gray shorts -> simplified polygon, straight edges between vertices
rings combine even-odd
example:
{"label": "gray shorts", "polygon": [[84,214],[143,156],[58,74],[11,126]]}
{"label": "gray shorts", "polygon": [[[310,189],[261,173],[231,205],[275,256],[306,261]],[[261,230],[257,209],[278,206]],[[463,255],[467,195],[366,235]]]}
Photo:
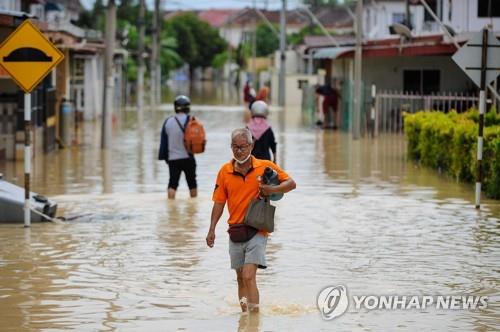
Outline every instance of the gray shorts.
{"label": "gray shorts", "polygon": [[256,264],[260,268],[264,269],[268,266],[266,266],[265,254],[267,242],[267,236],[257,233],[253,238],[246,242],[238,243],[232,242],[229,238],[229,251],[232,269],[237,269],[241,268],[245,264]]}

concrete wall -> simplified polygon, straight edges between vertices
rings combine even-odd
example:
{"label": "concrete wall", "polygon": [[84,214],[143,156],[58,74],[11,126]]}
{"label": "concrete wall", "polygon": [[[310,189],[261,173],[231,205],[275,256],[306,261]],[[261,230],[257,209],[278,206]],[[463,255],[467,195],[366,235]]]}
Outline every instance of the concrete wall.
{"label": "concrete wall", "polygon": [[102,59],[97,55],[85,56],[85,69],[84,90],[85,99],[84,120],[93,120],[99,117],[102,113],[102,103],[103,81],[102,68]]}
{"label": "concrete wall", "polygon": [[[299,73],[302,66],[301,63],[302,60],[296,51],[292,50],[288,50],[284,53],[286,53],[286,63],[285,61],[286,69],[286,74],[294,74]],[[281,65],[280,56],[280,52],[279,50],[275,52],[274,57],[274,64],[275,70],[279,72]]]}
{"label": "concrete wall", "polygon": [[[363,80],[367,85],[375,84],[377,89],[394,90],[403,90],[403,74],[404,70],[414,70],[418,69],[429,70],[440,70],[440,90],[446,92],[458,92],[474,88],[473,84],[457,65],[453,61],[450,57],[443,56],[429,57],[402,57],[380,58],[365,58],[363,61]],[[333,62],[332,69],[332,77],[339,77],[352,80],[353,63],[352,59],[340,59]]]}
{"label": "concrete wall", "polygon": [[[285,95],[285,106],[300,106],[302,103],[302,91],[299,87],[298,80],[306,80],[310,85],[314,85],[318,83],[318,75],[287,74],[285,86],[286,86]],[[279,71],[273,71],[271,79],[271,103],[274,105],[278,105],[279,83]]]}

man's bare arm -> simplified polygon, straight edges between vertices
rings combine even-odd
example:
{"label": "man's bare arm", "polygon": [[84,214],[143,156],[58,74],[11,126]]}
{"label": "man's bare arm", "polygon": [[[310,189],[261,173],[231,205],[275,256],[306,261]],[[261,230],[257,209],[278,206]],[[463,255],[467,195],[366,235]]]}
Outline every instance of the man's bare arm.
{"label": "man's bare arm", "polygon": [[267,196],[274,193],[286,193],[296,188],[296,184],[294,180],[290,178],[275,186],[261,184],[260,187],[260,191],[261,195]]}
{"label": "man's bare arm", "polygon": [[225,203],[221,203],[215,202],[214,203],[211,214],[211,222],[209,230],[206,238],[206,242],[209,247],[213,247],[215,239],[215,229],[218,222],[223,213],[224,209]]}

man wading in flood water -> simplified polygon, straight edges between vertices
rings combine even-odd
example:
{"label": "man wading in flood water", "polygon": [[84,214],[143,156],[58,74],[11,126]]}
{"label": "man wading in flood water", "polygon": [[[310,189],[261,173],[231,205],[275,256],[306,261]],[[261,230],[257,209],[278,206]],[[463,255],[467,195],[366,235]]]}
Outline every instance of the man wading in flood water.
{"label": "man wading in flood water", "polygon": [[[257,268],[266,268],[265,252],[267,241],[267,232],[263,231],[256,232],[252,227],[250,231],[246,225],[242,226],[246,212],[252,200],[260,195],[261,197],[276,193],[285,193],[295,189],[296,185],[293,179],[279,167],[270,161],[257,159],[251,156],[253,145],[251,132],[245,128],[233,130],[231,137],[231,147],[234,159],[223,165],[218,174],[212,199],[214,203],[211,215],[211,224],[206,238],[207,246],[213,247],[215,239],[215,228],[223,212],[226,200],[228,204],[229,218],[228,223],[230,228],[243,230],[247,241],[237,242],[232,242],[233,234],[229,241],[229,251],[231,263],[231,268],[236,270],[238,286],[238,294],[242,311],[259,312],[259,294],[256,281]],[[263,185],[260,181],[266,167],[271,167],[277,172],[280,184],[275,186]]]}

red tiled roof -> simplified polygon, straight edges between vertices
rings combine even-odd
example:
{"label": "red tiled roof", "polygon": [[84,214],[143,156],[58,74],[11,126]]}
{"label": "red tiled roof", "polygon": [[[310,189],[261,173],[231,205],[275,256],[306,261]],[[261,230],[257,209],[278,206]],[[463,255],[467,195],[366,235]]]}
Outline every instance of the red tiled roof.
{"label": "red tiled roof", "polygon": [[[165,11],[163,15],[164,19],[167,20],[175,16],[188,12],[197,14],[200,19],[215,27],[220,27],[226,24],[230,24],[234,26],[244,26],[253,23],[255,19],[258,23],[262,21],[262,16],[251,8],[247,7],[242,9],[215,9],[203,10],[181,11]],[[346,9],[341,7],[321,7],[314,11],[319,21],[326,27],[330,29],[337,28],[348,28],[353,26],[353,21]],[[303,27],[312,23],[312,18],[303,10],[298,8],[287,11],[287,25]],[[262,10],[259,11],[269,21],[273,24],[279,25],[280,21],[280,10]]]}
{"label": "red tiled roof", "polygon": [[201,11],[198,15],[200,19],[208,23],[214,27],[220,27],[224,25],[228,20],[230,16],[239,12],[239,9],[211,9],[207,10]]}

